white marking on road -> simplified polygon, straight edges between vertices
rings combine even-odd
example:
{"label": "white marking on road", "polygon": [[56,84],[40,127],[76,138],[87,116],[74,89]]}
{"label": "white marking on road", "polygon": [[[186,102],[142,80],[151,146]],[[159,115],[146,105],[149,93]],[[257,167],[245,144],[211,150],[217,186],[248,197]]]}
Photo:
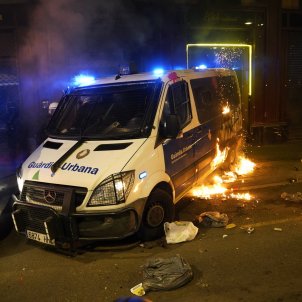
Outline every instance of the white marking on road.
{"label": "white marking on road", "polygon": [[262,227],[266,226],[282,224],[290,222],[302,222],[302,215],[301,217],[289,218],[282,219],[270,221],[254,223],[244,225],[240,226],[243,228],[247,228],[252,226],[253,227]]}

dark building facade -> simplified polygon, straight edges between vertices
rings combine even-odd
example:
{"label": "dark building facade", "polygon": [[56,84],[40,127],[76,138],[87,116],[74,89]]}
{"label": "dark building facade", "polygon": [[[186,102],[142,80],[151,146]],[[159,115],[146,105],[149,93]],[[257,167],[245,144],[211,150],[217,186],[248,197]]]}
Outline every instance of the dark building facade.
{"label": "dark building facade", "polygon": [[[128,21],[118,9],[119,14],[112,13],[111,18],[119,17],[114,28],[114,36],[119,37],[116,43],[120,57],[125,60],[136,60],[141,69],[147,69],[147,62],[163,62],[168,66],[184,65],[186,60],[186,45],[190,43],[240,43],[252,45],[252,92],[249,96],[246,90],[242,91],[245,115],[245,124],[248,132],[264,142],[267,133],[276,134],[277,139],[287,135],[292,139],[302,137],[302,123],[301,119],[302,107],[302,4],[300,0],[231,0],[227,1],[215,0],[180,0],[158,1],[134,0],[122,5],[131,7],[132,17],[138,16],[146,22],[144,32],[149,32],[142,38],[143,42],[132,48],[127,44],[139,43],[139,40],[131,40],[136,29],[131,32],[124,33],[119,23]],[[42,1],[21,1],[0,1],[0,92],[1,120],[5,120],[14,106],[21,110],[31,105],[31,113],[36,116],[43,98],[50,99],[61,92],[50,92],[39,79],[46,78],[52,81],[54,72],[54,64],[71,72],[75,61],[68,60],[68,52],[61,56],[59,61],[55,59],[56,53],[54,46],[58,44],[54,34],[42,35],[41,52],[44,56],[43,60],[38,58],[39,54],[31,47],[28,38],[24,49],[24,41],[32,22],[32,14]],[[98,35],[94,34],[85,43],[85,55],[88,49],[94,48],[94,54],[98,53],[97,49],[104,49],[103,39],[98,41]],[[37,59],[29,61],[24,60],[24,52]],[[101,24],[102,9],[99,16],[94,19]],[[103,57],[97,61],[103,65],[107,61]],[[112,53],[107,46],[108,58]],[[51,26],[45,24],[46,30]],[[124,38],[128,33],[129,39]],[[89,29],[93,32],[93,25]],[[80,62],[77,67],[81,68]]]}

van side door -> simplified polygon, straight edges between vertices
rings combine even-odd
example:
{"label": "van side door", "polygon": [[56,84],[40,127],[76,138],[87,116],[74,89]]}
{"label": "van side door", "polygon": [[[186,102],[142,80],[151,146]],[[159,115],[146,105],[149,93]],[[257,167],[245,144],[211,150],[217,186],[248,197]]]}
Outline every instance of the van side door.
{"label": "van side door", "polygon": [[212,161],[215,155],[218,132],[220,128],[221,112],[216,93],[217,85],[217,81],[216,77],[209,77],[205,78],[194,79],[190,81],[191,86],[195,102],[196,109],[198,117],[199,125],[194,132],[194,158],[196,166],[197,178],[203,175]]}
{"label": "van side door", "polygon": [[163,148],[165,163],[165,167],[166,173],[170,175],[175,188],[176,197],[177,196],[186,191],[194,181],[195,177],[195,173],[193,153],[192,145],[193,139],[193,130],[190,126],[192,117],[191,105],[188,90],[188,85],[186,81],[182,80],[172,84],[168,88],[161,120],[161,125],[165,125],[168,116],[176,115],[180,129],[178,136],[174,138],[166,139],[163,143]]}

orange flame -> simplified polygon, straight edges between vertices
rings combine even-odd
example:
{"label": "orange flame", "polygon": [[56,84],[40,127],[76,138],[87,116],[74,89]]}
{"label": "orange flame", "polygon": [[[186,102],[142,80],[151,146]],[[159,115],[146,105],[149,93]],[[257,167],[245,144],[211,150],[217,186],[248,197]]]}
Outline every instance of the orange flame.
{"label": "orange flame", "polygon": [[235,168],[235,172],[239,175],[245,175],[250,173],[253,172],[255,165],[255,163],[254,163],[248,159],[242,156],[240,156],[239,159],[239,161]]}
{"label": "orange flame", "polygon": [[254,197],[248,193],[232,193],[228,196],[231,198],[239,200],[245,200],[249,201]]}
{"label": "orange flame", "polygon": [[216,150],[216,155],[211,164],[213,169],[215,169],[221,164],[225,161],[226,158],[228,153],[229,147],[224,148],[222,152],[220,149],[219,144],[219,139],[217,139]]}
{"label": "orange flame", "polygon": [[231,183],[237,180],[237,174],[231,171],[225,171],[223,176],[222,177],[224,183]]}
{"label": "orange flame", "polygon": [[211,199],[214,196],[220,195],[224,196],[225,193],[228,189],[223,186],[222,184],[218,183],[216,184],[211,185],[207,186],[203,185],[192,190],[192,195],[198,197],[207,199]]}
{"label": "orange flame", "polygon": [[227,101],[227,104],[224,106],[223,107],[222,114],[226,115],[226,114],[230,113],[230,107]]}
{"label": "orange flame", "polygon": [[[220,196],[224,198],[230,198],[240,200],[244,200],[249,201],[253,199],[253,196],[248,193],[233,193],[231,188],[230,190],[223,185],[226,183],[231,183],[236,181],[238,176],[241,176],[253,172],[255,165],[253,162],[241,155],[238,162],[233,169],[236,171],[226,171],[222,176],[214,175],[213,180],[214,184],[210,185],[203,185],[199,187],[193,188],[191,192],[193,196],[201,198],[210,199],[216,196]],[[225,160],[227,154],[228,148],[226,148],[222,151],[220,151],[219,145],[217,142],[216,150],[217,154],[212,163],[214,167],[216,167]]]}

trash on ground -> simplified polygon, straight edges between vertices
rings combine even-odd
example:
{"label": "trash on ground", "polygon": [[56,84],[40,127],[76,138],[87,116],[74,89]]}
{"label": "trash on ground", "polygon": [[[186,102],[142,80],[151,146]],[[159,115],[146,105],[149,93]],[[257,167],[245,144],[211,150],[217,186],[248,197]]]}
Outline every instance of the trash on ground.
{"label": "trash on ground", "polygon": [[141,296],[145,295],[145,291],[143,287],[142,283],[139,284],[135,286],[130,289],[131,293],[132,293],[137,296]]}
{"label": "trash on ground", "polygon": [[254,228],[252,227],[248,227],[247,230],[246,230],[248,234],[250,234],[254,232]]}
{"label": "trash on ground", "polygon": [[202,279],[200,280],[195,284],[200,287],[205,288],[209,287],[209,285],[206,281],[205,283]]}
{"label": "trash on ground", "polygon": [[284,192],[281,194],[281,198],[288,201],[298,202],[302,201],[302,193],[300,192],[294,193],[292,194]]}
{"label": "trash on ground", "polygon": [[289,181],[291,183],[295,183],[299,180],[296,178],[290,178]]}
{"label": "trash on ground", "polygon": [[276,227],[275,226],[274,231],[277,231],[282,232],[282,228],[278,228]]}
{"label": "trash on ground", "polygon": [[228,218],[227,214],[222,214],[218,212],[212,211],[214,212],[205,212],[196,217],[196,220],[203,225],[207,227],[223,227],[227,225],[228,223]]}
{"label": "trash on ground", "polygon": [[232,223],[231,224],[227,224],[225,228],[227,229],[231,229],[236,227],[236,224]]}
{"label": "trash on ground", "polygon": [[178,243],[186,241],[190,241],[194,239],[198,233],[198,229],[192,222],[188,221],[176,221],[171,223],[167,222],[164,225],[164,229],[166,237],[166,240],[168,244],[174,243]]}
{"label": "trash on ground", "polygon": [[143,279],[142,286],[145,292],[151,290],[170,290],[178,288],[184,285],[189,282],[193,279],[193,272],[191,267],[187,261],[179,255],[165,259],[161,258],[157,258],[151,259],[144,265],[143,270]]}
{"label": "trash on ground", "polygon": [[223,237],[223,239],[229,236],[226,234],[225,234],[221,237]]}

